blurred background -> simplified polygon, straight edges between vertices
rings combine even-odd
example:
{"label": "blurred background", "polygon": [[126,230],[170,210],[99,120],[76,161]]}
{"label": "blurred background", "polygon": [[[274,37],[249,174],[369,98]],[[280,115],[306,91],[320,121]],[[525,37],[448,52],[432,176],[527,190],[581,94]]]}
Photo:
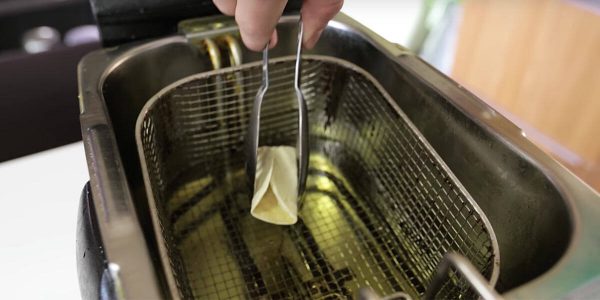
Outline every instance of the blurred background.
{"label": "blurred background", "polygon": [[[529,138],[596,189],[600,189],[600,139],[596,132],[600,127],[600,0],[395,0],[346,0],[343,11],[389,40],[405,46],[487,102],[523,129]],[[9,298],[22,298],[23,293],[35,299],[79,299],[75,264],[75,226],[79,192],[88,178],[79,125],[76,74],[77,63],[87,52],[100,48],[97,31],[87,0],[0,0],[0,128],[0,264],[6,271],[0,277]]]}

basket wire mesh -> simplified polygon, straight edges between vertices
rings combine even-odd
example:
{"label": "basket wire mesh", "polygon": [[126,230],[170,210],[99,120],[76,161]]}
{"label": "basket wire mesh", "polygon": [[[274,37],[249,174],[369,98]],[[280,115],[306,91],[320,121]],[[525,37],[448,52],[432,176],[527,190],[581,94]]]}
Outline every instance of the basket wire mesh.
{"label": "basket wire mesh", "polygon": [[[299,213],[299,222],[292,226],[276,226],[252,218],[249,212],[250,200],[244,173],[244,139],[252,102],[261,81],[260,63],[254,63],[191,76],[166,87],[147,103],[138,119],[136,133],[142,168],[165,273],[174,297],[221,299],[249,298],[254,299],[347,299],[362,287],[368,287],[381,295],[403,292],[415,298],[423,296],[444,254],[450,251],[461,253],[493,284],[497,277],[499,257],[497,241],[488,221],[477,205],[423,137],[380,85],[365,71],[345,61],[329,57],[305,56],[302,63],[302,87],[309,109],[311,151],[307,187]],[[264,100],[261,119],[260,145],[294,145],[297,127],[297,112],[293,84],[294,56],[270,61],[270,89]],[[438,294],[444,298],[475,298],[467,283],[454,272]]]}

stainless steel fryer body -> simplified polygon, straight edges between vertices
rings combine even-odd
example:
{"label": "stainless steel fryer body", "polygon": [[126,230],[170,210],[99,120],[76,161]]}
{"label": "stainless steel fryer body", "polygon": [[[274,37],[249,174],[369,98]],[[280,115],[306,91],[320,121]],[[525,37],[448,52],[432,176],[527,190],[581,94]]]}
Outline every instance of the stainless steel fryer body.
{"label": "stainless steel fryer body", "polygon": [[[380,82],[463,184],[489,218],[498,238],[502,260],[498,287],[506,298],[563,298],[600,274],[600,231],[600,196],[571,173],[532,144],[519,129],[483,102],[406,50],[388,42],[344,15],[339,15],[328,27],[312,54],[331,56],[354,63],[367,71]],[[93,210],[97,219],[98,237],[102,243],[109,282],[119,291],[114,294],[130,298],[154,298],[162,296],[161,269],[155,258],[156,252],[149,221],[135,144],[134,131],[135,120],[142,106],[157,91],[176,80],[192,74],[210,70],[210,63],[181,35],[158,40],[97,51],[85,57],[79,67],[79,79],[82,134],[89,166]],[[281,34],[280,46],[271,52],[273,57],[288,55],[294,51],[292,35]],[[198,35],[216,35],[236,30],[235,25],[223,18],[225,26]],[[282,19],[279,29],[282,33],[295,27],[296,17]],[[244,53],[246,62],[259,60],[259,53]]]}

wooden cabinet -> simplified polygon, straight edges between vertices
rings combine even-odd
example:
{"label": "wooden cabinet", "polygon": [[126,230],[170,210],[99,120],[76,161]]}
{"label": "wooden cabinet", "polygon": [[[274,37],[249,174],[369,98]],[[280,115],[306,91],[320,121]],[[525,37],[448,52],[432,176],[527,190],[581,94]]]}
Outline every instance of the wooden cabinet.
{"label": "wooden cabinet", "polygon": [[466,0],[464,4],[462,22],[460,26],[454,67],[451,76],[484,99],[529,129],[532,140],[551,153],[596,188],[600,188],[600,11],[595,12],[572,1],[556,0],[499,1],[495,0]]}

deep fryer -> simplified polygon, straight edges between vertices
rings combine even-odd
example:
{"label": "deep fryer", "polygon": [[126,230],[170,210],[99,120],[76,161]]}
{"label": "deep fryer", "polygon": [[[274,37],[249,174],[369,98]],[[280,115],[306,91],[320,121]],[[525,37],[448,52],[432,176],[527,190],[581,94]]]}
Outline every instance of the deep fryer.
{"label": "deep fryer", "polygon": [[[598,196],[570,173],[531,144],[517,128],[478,99],[401,47],[389,43],[347,17],[340,15],[330,24],[316,48],[307,53],[305,75],[318,74],[315,83],[328,82],[329,86],[313,86],[315,95],[332,95],[331,99],[351,99],[352,90],[365,99],[372,93],[385,95],[380,101],[398,109],[395,114],[383,118],[389,111],[376,112],[382,106],[345,108],[360,103],[359,99],[338,101],[314,101],[311,120],[318,120],[340,136],[365,137],[366,141],[355,142],[355,153],[370,150],[391,158],[382,170],[364,170],[388,179],[388,186],[412,187],[419,184],[416,177],[409,183],[393,176],[403,165],[401,160],[394,160],[398,147],[406,144],[383,143],[375,138],[368,140],[368,126],[348,129],[344,124],[372,124],[374,136],[388,138],[403,132],[398,124],[409,123],[407,131],[415,135],[413,142],[428,148],[451,186],[456,186],[465,201],[481,211],[497,240],[501,257],[497,289],[507,297],[553,297],[576,293],[598,274],[598,236],[593,230],[599,211]],[[179,34],[149,41],[127,43],[90,54],[80,64],[80,94],[82,129],[90,171],[90,184],[83,195],[93,196],[84,201],[79,250],[79,261],[82,292],[86,295],[104,295],[117,298],[165,297],[172,293],[160,239],[156,239],[149,190],[144,188],[144,164],[139,162],[135,123],[143,109],[154,97],[188,80],[205,80],[204,85],[196,84],[195,88],[208,88],[219,76],[243,87],[252,86],[253,63],[260,57],[241,48],[241,67],[214,71],[217,61],[232,64],[224,43],[218,43],[223,55],[218,61],[207,50],[207,41],[218,41],[224,36],[236,37],[236,25],[228,18],[212,17],[183,23]],[[324,176],[343,189],[358,189],[364,193],[388,193],[378,178],[357,188],[343,183],[339,173],[353,182],[351,172],[343,170],[358,168],[368,155],[343,154],[353,146],[332,135],[319,148],[328,150],[321,156],[315,156],[311,163],[329,165],[332,171],[324,175],[316,168],[312,176]],[[285,78],[286,57],[293,53],[295,16],[283,18],[278,28],[281,37],[280,46],[273,50],[273,64],[280,67]],[[350,214],[364,214],[389,226],[402,224],[395,214],[381,211],[388,204],[374,198],[370,207],[358,206],[350,207]],[[388,260],[398,260],[402,245],[374,240],[376,245],[388,247],[389,251],[376,250],[391,270],[397,267]],[[181,187],[196,182],[185,174],[165,181],[174,196]],[[195,168],[207,168],[206,159],[218,157],[203,148],[191,148],[200,161]],[[290,231],[286,236],[300,236],[301,247],[314,246],[306,230]],[[171,171],[184,171],[190,160],[173,159]],[[189,98],[189,109],[202,111],[202,97]],[[351,110],[369,111],[381,123],[360,119],[370,115],[352,115]],[[226,93],[213,99],[239,99],[244,93]],[[217,136],[233,145],[240,142],[236,136],[230,134]],[[280,127],[273,127],[276,132],[264,138],[285,139]],[[243,112],[234,114],[239,128],[243,128],[244,116]],[[197,122],[210,121],[208,110],[196,117]],[[240,215],[230,215],[228,222],[239,227]],[[345,225],[339,228],[368,226],[365,218],[358,224]],[[340,270],[334,277],[357,276],[355,270],[346,275]],[[334,119],[326,120],[333,109],[342,111]],[[368,247],[370,239],[362,237],[358,247]],[[287,285],[282,279],[286,288],[307,286],[302,282]],[[427,287],[420,287],[411,293],[421,296]],[[432,220],[417,216],[413,219],[424,218],[421,225],[432,225]],[[433,268],[445,253],[437,251]],[[324,259],[314,259],[327,265],[336,264]],[[414,166],[426,166],[428,161],[418,161]],[[190,148],[169,146],[170,151]],[[257,272],[240,272],[254,278]],[[182,144],[189,140],[184,134],[180,136]],[[219,89],[208,89],[206,93],[219,93]],[[107,42],[123,41],[108,36]],[[415,214],[419,209],[407,209],[407,213]],[[428,212],[437,212],[440,208],[433,206]],[[314,128],[314,134],[328,135]],[[390,194],[388,199],[403,199]],[[244,108],[233,106],[226,108],[237,110]],[[199,138],[195,146],[207,140]],[[216,152],[230,148],[216,147]],[[416,201],[417,208],[426,203]],[[253,254],[241,253],[246,259]],[[382,240],[395,237],[382,235]],[[219,178],[233,178],[234,174]]]}

